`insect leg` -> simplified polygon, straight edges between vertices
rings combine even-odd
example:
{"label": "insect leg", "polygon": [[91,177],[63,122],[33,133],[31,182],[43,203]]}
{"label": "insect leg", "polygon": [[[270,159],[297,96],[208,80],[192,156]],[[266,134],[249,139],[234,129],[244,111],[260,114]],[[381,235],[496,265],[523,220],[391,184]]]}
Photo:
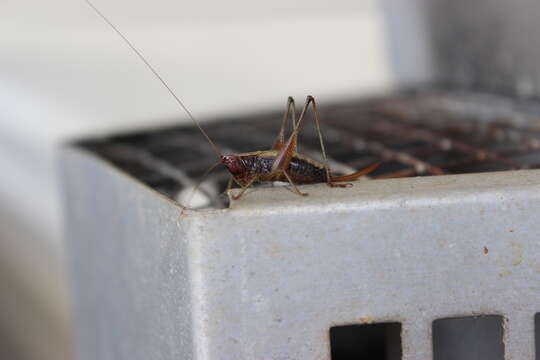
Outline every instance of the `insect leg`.
{"label": "insect leg", "polygon": [[[288,168],[290,161],[297,146],[297,142],[298,134],[309,105],[314,100],[312,96],[308,96],[296,125],[286,144],[280,150],[280,151],[276,157],[272,166],[272,172],[279,170],[283,171]],[[326,160],[326,158],[323,145],[323,154]],[[329,174],[326,164],[325,166]]]}
{"label": "insect leg", "polygon": [[[349,187],[353,185],[350,183],[342,183],[342,184],[334,182],[330,172],[330,168],[329,168],[321,131],[320,126],[320,120],[319,114],[315,100],[312,96],[307,96],[307,105],[311,101],[314,110],[315,118],[316,129],[319,137],[321,149],[324,161],[324,165],[326,173],[327,179],[327,185],[331,187]],[[355,180],[359,177],[368,173],[377,168],[381,164],[377,163],[365,169],[349,175],[350,176],[337,177],[342,179],[351,181]],[[300,121],[304,118],[300,117],[298,126],[300,126]]]}
{"label": "insect leg", "polygon": [[226,189],[225,192],[226,193],[228,193],[230,189],[231,190],[233,182],[234,179],[232,175],[229,178],[228,184]]}
{"label": "insect leg", "polygon": [[[335,184],[331,181],[331,176],[325,149],[322,135],[320,127],[320,119],[318,109],[315,100],[312,96],[308,96],[306,102],[308,105],[311,101],[313,107],[315,123],[320,143],[323,160],[326,173],[327,177],[327,185],[334,187]],[[338,184],[337,186],[341,187],[350,186],[350,184]]]}
{"label": "insect leg", "polygon": [[233,176],[231,175],[229,178],[226,189],[222,192],[221,191],[220,196],[225,194],[226,196],[232,188],[232,187],[234,180]]}
{"label": "insect leg", "polygon": [[241,197],[244,193],[252,184],[256,179],[256,177],[254,177],[245,185],[241,185],[241,190],[239,194],[231,196],[233,200],[237,200],[241,198]]}
{"label": "insect leg", "polygon": [[[273,169],[281,169],[283,170],[287,168],[294,150],[291,150],[288,146],[296,148],[298,134],[303,124],[304,119],[310,104],[312,105],[314,112],[314,119],[320,143],[328,185],[332,187],[334,183],[332,182],[325,149],[320,126],[319,114],[316,102],[313,96],[308,96],[294,130],[289,139],[286,145],[277,156],[272,168]],[[343,185],[341,184],[337,186]]]}
{"label": "insect leg", "polygon": [[285,170],[283,173],[287,179],[288,181],[292,186],[295,192],[299,195],[303,196],[307,196],[308,194],[309,193],[304,193],[299,190],[290,177]]}
{"label": "insect leg", "polygon": [[295,106],[294,99],[289,96],[287,101],[286,110],[284,114],[281,126],[280,131],[272,146],[272,150],[278,150],[282,149],[285,143],[284,136],[284,131],[288,118],[292,113],[292,126],[294,131],[296,124]]}

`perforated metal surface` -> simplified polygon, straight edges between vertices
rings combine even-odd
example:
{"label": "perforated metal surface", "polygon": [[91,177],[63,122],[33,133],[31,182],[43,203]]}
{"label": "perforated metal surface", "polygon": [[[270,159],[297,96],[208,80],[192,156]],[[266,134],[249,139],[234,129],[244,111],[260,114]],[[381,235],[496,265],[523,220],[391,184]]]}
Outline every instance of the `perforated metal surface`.
{"label": "perforated metal surface", "polygon": [[[540,102],[511,98],[499,95],[464,92],[438,91],[424,91],[366,100],[351,101],[339,104],[325,104],[323,99],[318,99],[321,107],[322,129],[333,172],[344,173],[367,166],[376,161],[383,161],[381,167],[371,174],[374,179],[401,177],[453,174],[533,168],[540,167]],[[149,186],[175,200],[183,188],[194,186],[209,167],[216,162],[215,154],[195,127],[178,126],[160,130],[113,137],[84,143],[85,145]],[[268,149],[278,133],[282,112],[276,112],[207,123],[205,128],[224,153],[237,153]],[[229,175],[224,167],[218,167],[206,180],[203,188],[212,201],[211,206],[224,207],[227,199],[214,196],[224,191]],[[307,123],[301,133],[299,152],[315,158],[320,156],[317,134],[311,123]]]}

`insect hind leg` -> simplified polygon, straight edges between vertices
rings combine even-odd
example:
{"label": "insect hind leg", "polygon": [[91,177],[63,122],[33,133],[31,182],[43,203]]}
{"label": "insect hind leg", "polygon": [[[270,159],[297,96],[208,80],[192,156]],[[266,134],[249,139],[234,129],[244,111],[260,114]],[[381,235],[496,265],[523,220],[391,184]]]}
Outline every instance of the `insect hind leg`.
{"label": "insect hind leg", "polygon": [[301,196],[308,196],[308,193],[304,193],[300,191],[296,185],[294,183],[290,177],[285,170],[283,173],[293,188],[294,192]]}
{"label": "insect hind leg", "polygon": [[342,188],[352,187],[354,185],[351,183],[337,183],[330,181],[328,181],[327,184],[329,186],[335,188],[337,187]]}
{"label": "insect hind leg", "polygon": [[338,184],[332,181],[332,178],[329,166],[323,139],[320,124],[320,118],[318,109],[317,104],[313,96],[309,95],[306,99],[306,102],[304,106],[301,114],[298,121],[295,129],[295,133],[298,134],[308,108],[311,103],[313,109],[314,115],[314,119],[315,125],[319,140],[326,176],[327,181],[327,185],[331,187],[349,187],[353,185],[349,183],[345,184]]}
{"label": "insect hind leg", "polygon": [[290,116],[292,116],[292,130],[296,129],[296,122],[295,103],[293,97],[289,96],[287,101],[286,110],[283,117],[282,122],[278,136],[276,138],[272,147],[272,150],[280,150],[284,147],[285,143],[284,135],[285,127]]}

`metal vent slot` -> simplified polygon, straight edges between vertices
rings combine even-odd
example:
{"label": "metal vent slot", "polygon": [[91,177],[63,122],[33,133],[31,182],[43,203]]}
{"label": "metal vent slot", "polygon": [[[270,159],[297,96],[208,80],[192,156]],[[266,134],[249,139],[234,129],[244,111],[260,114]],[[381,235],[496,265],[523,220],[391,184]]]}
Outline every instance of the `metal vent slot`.
{"label": "metal vent slot", "polygon": [[504,360],[503,325],[503,316],[489,315],[487,316],[465,317],[460,318],[438,319],[433,322],[433,344],[434,360],[444,360],[459,359],[466,360],[481,359]]}
{"label": "metal vent slot", "polygon": [[402,358],[401,332],[402,328],[401,323],[395,322],[381,323],[357,325],[337,326],[330,328],[331,360],[375,359],[398,360]]}
{"label": "metal vent slot", "polygon": [[536,360],[540,360],[540,312],[534,315],[534,340],[536,351]]}
{"label": "metal vent slot", "polygon": [[[326,106],[321,106],[322,129],[332,171],[344,173],[367,166],[376,161],[383,161],[382,166],[370,175],[373,179],[514,170],[540,167],[540,102],[489,94],[430,90]],[[176,201],[180,193],[194,187],[208,168],[217,161],[215,154],[195,127],[179,126],[160,130],[113,137],[87,142],[83,144],[144,183]],[[210,135],[224,152],[245,152],[269,149],[278,131],[282,113],[272,113],[209,123],[205,127]],[[226,198],[217,196],[224,191],[229,176],[225,168],[219,167],[207,179],[201,191],[207,199],[205,206],[222,207],[227,206]],[[308,122],[302,131],[299,143],[299,152],[316,158],[320,154],[318,138],[313,126]]]}

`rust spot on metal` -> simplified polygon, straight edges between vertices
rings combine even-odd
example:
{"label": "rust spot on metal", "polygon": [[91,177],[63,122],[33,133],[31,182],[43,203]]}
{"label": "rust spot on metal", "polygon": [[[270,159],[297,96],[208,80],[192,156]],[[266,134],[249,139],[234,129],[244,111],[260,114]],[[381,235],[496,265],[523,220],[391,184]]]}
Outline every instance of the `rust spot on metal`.
{"label": "rust spot on metal", "polygon": [[373,319],[372,318],[367,316],[368,317],[363,317],[359,318],[360,323],[365,324],[369,324],[373,322]]}

